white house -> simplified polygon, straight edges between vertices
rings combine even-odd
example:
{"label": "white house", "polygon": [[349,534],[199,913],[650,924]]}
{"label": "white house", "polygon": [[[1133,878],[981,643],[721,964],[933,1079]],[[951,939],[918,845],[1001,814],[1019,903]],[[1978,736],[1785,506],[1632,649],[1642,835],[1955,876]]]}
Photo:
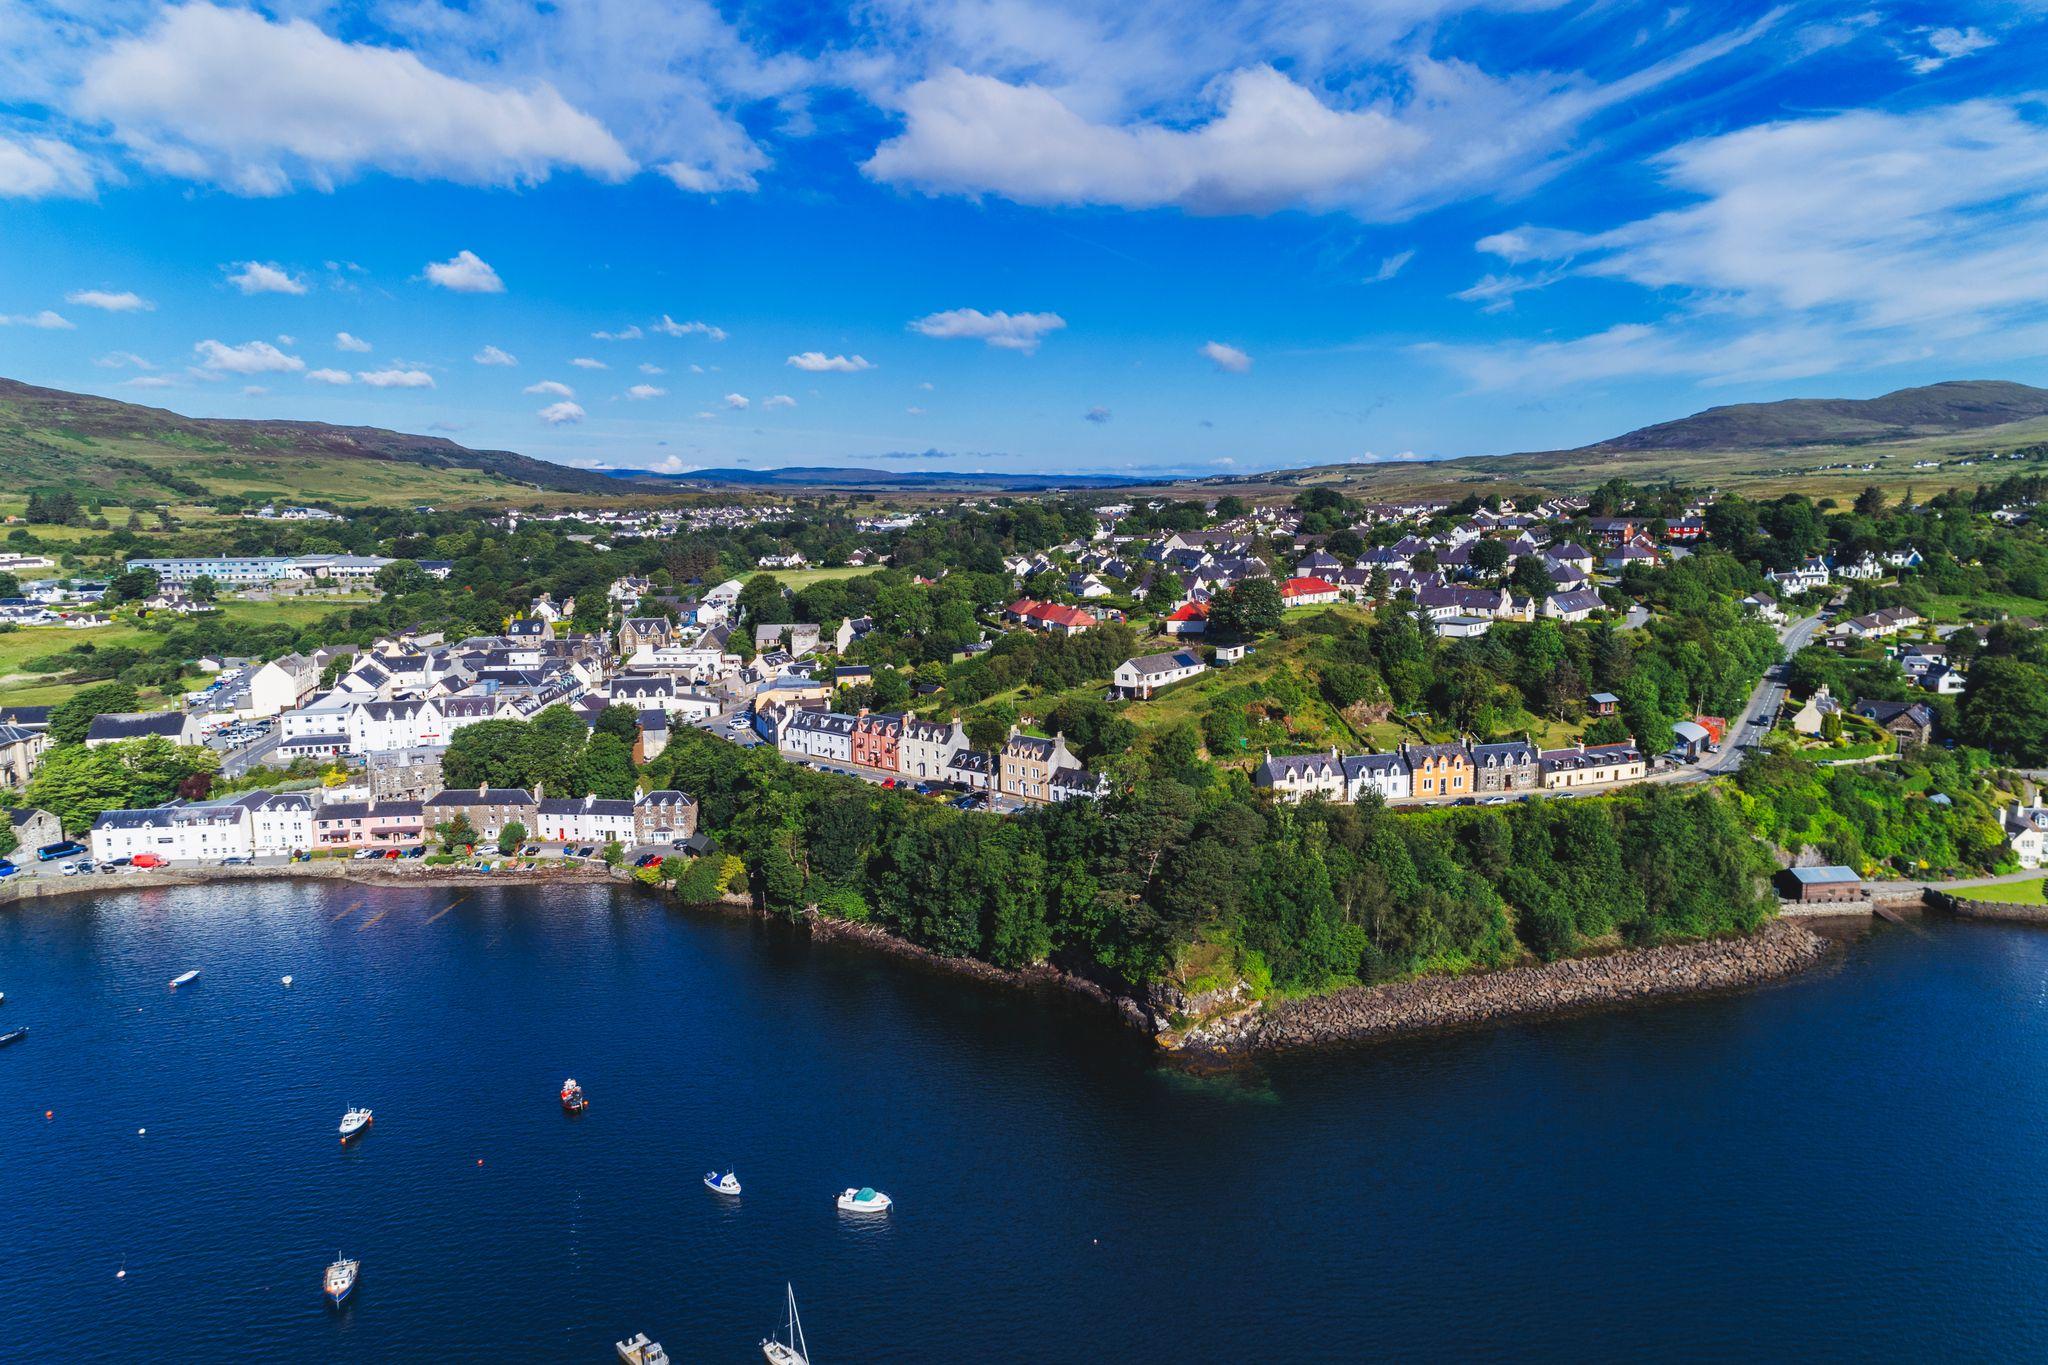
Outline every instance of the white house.
{"label": "white house", "polygon": [[429,700],[366,701],[349,713],[347,731],[352,751],[360,754],[446,743],[447,734],[445,719],[437,704]]}
{"label": "white house", "polygon": [[1346,799],[1355,803],[1371,791],[1387,801],[1405,800],[1412,795],[1412,779],[1406,760],[1398,753],[1388,754],[1347,756],[1342,762]]}
{"label": "white house", "polygon": [[1207,671],[1207,665],[1199,655],[1191,650],[1134,657],[1119,665],[1114,672],[1113,681],[1118,691],[1127,697],[1149,698],[1159,689],[1195,676]]}
{"label": "white house", "polygon": [[1254,785],[1269,788],[1285,800],[1299,801],[1315,795],[1330,801],[1346,800],[1347,788],[1344,760],[1333,748],[1329,752],[1275,757],[1268,751],[1263,762],[1252,773]]}
{"label": "white house", "polygon": [[852,734],[856,717],[834,712],[799,710],[787,718],[778,737],[778,747],[785,756],[815,759],[840,763],[850,763]]}
{"label": "white house", "polygon": [[254,718],[271,717],[296,707],[314,693],[322,670],[304,655],[292,653],[266,663],[255,669],[249,676],[249,699],[243,715]]}
{"label": "white house", "polygon": [[915,717],[905,717],[899,742],[899,772],[906,777],[923,780],[948,780],[950,766],[955,756],[970,746],[963,727],[958,718],[948,722],[923,721]]}
{"label": "white house", "polygon": [[2037,799],[2032,806],[2015,805],[2003,814],[2004,831],[2020,866],[2028,869],[2039,868],[2048,858],[2048,811]]}
{"label": "white house", "polygon": [[542,798],[537,804],[535,838],[572,842],[600,843],[612,840],[627,844],[635,840],[635,803],[631,800],[585,796],[570,798]]}
{"label": "white house", "polygon": [[234,798],[249,811],[252,856],[285,856],[314,846],[314,823],[317,806],[315,796],[309,792],[272,793],[257,791]]}
{"label": "white house", "polygon": [[170,861],[216,860],[228,857],[251,857],[253,850],[250,810],[232,799],[131,810],[106,811],[96,819],[89,838],[93,859],[103,863],[117,858],[148,854]]}

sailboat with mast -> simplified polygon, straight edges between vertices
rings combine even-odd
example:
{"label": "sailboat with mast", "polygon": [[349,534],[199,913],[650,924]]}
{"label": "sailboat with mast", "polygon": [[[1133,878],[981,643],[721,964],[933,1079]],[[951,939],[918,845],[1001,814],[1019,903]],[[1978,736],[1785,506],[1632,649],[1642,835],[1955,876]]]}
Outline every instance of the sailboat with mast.
{"label": "sailboat with mast", "polygon": [[793,1285],[786,1285],[788,1318],[782,1338],[772,1336],[762,1341],[761,1345],[767,1365],[809,1365],[808,1357],[800,1320],[794,1298]]}

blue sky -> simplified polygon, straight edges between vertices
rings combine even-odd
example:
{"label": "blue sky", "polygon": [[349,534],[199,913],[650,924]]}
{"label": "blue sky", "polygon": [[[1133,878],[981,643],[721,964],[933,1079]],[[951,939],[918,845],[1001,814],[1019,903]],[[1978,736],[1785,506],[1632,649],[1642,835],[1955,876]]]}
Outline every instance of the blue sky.
{"label": "blue sky", "polygon": [[1861,395],[1952,377],[2048,378],[2048,114],[2037,91],[2043,3],[1640,5],[1458,0],[1062,3],[1058,0],[869,0],[855,6],[716,6],[692,0],[228,5],[16,0],[0,16],[0,374],[208,415],[300,417],[428,431],[580,465],[658,468],[843,462],[957,468],[1208,472],[1567,447],[1717,403],[1801,395]]}

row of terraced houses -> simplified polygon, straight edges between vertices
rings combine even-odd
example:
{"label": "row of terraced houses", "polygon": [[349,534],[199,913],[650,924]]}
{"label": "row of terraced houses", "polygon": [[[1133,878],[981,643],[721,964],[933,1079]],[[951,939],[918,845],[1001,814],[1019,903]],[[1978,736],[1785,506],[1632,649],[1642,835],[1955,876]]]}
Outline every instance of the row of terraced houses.
{"label": "row of terraced houses", "polygon": [[1489,743],[1404,744],[1393,753],[1347,755],[1334,751],[1276,757],[1269,752],[1253,773],[1253,781],[1283,799],[1298,801],[1312,797],[1352,804],[1372,793],[1389,802],[1458,800],[1466,797],[1605,787],[1642,779],[1649,772],[1649,762],[1633,742],[1543,750],[1521,740]]}

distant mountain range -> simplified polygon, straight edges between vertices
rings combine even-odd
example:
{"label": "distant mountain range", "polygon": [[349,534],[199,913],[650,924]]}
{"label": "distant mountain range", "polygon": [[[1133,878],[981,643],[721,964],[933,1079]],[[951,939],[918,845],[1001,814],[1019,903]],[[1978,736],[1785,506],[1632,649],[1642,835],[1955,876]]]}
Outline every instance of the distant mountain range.
{"label": "distant mountain range", "polygon": [[643,470],[615,470],[617,478],[635,482],[652,480],[671,485],[693,487],[740,487],[872,491],[941,491],[945,490],[1027,492],[1082,488],[1095,489],[1131,486],[1154,481],[1113,476],[1058,474],[1011,474],[980,472],[910,471],[838,466],[791,466],[764,469],[714,468],[667,474]]}
{"label": "distant mountain range", "polygon": [[359,503],[518,498],[535,490],[603,495],[718,489],[1015,493],[1148,487],[1276,489],[1318,483],[1365,489],[1404,485],[1441,487],[1501,480],[1561,488],[1588,486],[1608,477],[1677,477],[1706,482],[1729,476],[1780,477],[1783,469],[1742,466],[1758,456],[1771,465],[1830,460],[1829,449],[1897,446],[1902,458],[1982,441],[2014,444],[2048,442],[2048,390],[2004,381],[1956,381],[1900,390],[1874,399],[1799,399],[1718,407],[1568,451],[1537,452],[1392,466],[1330,465],[1202,479],[1047,473],[1023,474],[828,466],[704,469],[668,475],[643,469],[604,472],[578,469],[506,451],[473,450],[443,437],[302,421],[189,418],[167,410],[0,379],[0,464],[9,492],[48,486],[150,501],[221,494]]}
{"label": "distant mountain range", "polygon": [[2006,381],[1952,381],[1898,390],[1873,399],[1795,399],[1714,407],[1681,419],[1659,423],[1568,452],[1542,452],[1580,454],[1634,451],[1754,450],[1820,444],[1857,444],[1953,434],[2048,416],[2048,390]]}

